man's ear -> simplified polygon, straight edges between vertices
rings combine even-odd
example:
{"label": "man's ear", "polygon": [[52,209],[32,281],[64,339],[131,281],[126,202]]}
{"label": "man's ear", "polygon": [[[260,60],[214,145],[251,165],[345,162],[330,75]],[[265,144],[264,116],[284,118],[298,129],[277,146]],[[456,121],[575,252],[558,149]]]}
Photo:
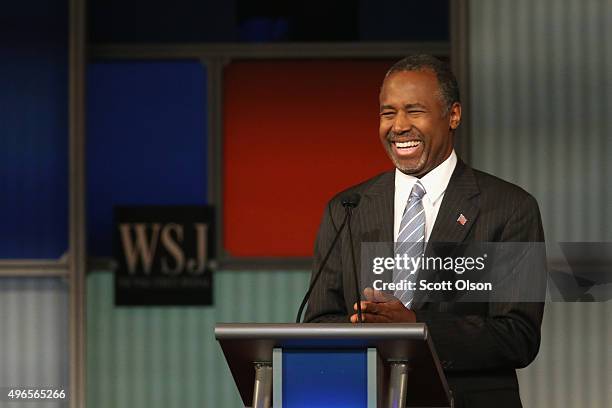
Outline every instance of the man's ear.
{"label": "man's ear", "polygon": [[449,116],[449,126],[451,130],[455,130],[459,126],[461,119],[461,104],[458,102],[454,102],[456,103],[453,103],[450,109]]}

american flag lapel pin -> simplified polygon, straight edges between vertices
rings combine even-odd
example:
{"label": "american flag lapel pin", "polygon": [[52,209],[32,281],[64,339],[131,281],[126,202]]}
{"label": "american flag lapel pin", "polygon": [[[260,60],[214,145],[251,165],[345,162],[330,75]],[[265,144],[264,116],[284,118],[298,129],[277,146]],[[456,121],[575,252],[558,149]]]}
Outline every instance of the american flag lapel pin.
{"label": "american flag lapel pin", "polygon": [[468,221],[468,219],[461,213],[457,219],[457,222],[462,226],[464,226]]}

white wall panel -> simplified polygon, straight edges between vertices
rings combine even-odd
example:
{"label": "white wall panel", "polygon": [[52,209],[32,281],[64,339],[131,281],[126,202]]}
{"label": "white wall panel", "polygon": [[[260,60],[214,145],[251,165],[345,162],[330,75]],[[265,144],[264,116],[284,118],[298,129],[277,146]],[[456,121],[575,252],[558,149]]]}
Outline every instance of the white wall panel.
{"label": "white wall panel", "polygon": [[113,297],[113,275],[109,271],[91,273],[88,277],[88,320],[87,324],[88,368],[88,408],[161,408],[170,407],[193,408],[221,407],[226,408],[241,407],[240,398],[219,345],[213,336],[215,323],[228,322],[292,322],[308,285],[310,273],[306,271],[220,271],[215,274],[214,307],[115,307]]}
{"label": "white wall panel", "polygon": [[[61,278],[0,278],[0,387],[27,387],[47,386],[63,387],[68,394],[68,294],[66,285]],[[56,407],[69,406],[66,402],[47,403],[35,402],[30,403],[17,403],[21,407],[35,406]],[[16,404],[4,401],[0,397],[0,407]]]}
{"label": "white wall panel", "polygon": [[[604,0],[512,0],[469,0],[469,30],[470,108],[472,147],[472,164],[476,167],[518,184],[534,195],[540,204],[548,241],[612,241],[612,107],[610,102],[612,95],[612,2]],[[536,362],[519,372],[523,402],[526,407],[608,407],[612,398],[612,301],[604,303],[550,303],[546,307],[541,350]]]}

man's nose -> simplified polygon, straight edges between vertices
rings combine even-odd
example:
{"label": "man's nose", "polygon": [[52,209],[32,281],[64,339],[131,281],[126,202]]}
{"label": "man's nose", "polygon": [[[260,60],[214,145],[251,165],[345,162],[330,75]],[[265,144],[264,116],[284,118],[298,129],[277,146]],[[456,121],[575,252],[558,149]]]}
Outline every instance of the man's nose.
{"label": "man's nose", "polygon": [[401,134],[410,130],[412,126],[412,124],[408,116],[404,112],[399,112],[395,117],[392,128],[393,132],[397,134]]}

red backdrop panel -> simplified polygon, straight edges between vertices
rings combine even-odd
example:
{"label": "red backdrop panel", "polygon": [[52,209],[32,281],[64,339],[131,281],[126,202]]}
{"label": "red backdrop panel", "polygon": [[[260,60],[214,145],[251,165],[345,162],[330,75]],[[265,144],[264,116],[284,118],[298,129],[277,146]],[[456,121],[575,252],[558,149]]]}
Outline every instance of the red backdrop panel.
{"label": "red backdrop panel", "polygon": [[236,61],[226,67],[224,77],[224,246],[231,256],[291,257],[311,256],[317,231],[326,202],[337,192],[393,167],[378,139],[378,91],[385,72],[393,61],[347,60],[302,60],[298,61]]}

